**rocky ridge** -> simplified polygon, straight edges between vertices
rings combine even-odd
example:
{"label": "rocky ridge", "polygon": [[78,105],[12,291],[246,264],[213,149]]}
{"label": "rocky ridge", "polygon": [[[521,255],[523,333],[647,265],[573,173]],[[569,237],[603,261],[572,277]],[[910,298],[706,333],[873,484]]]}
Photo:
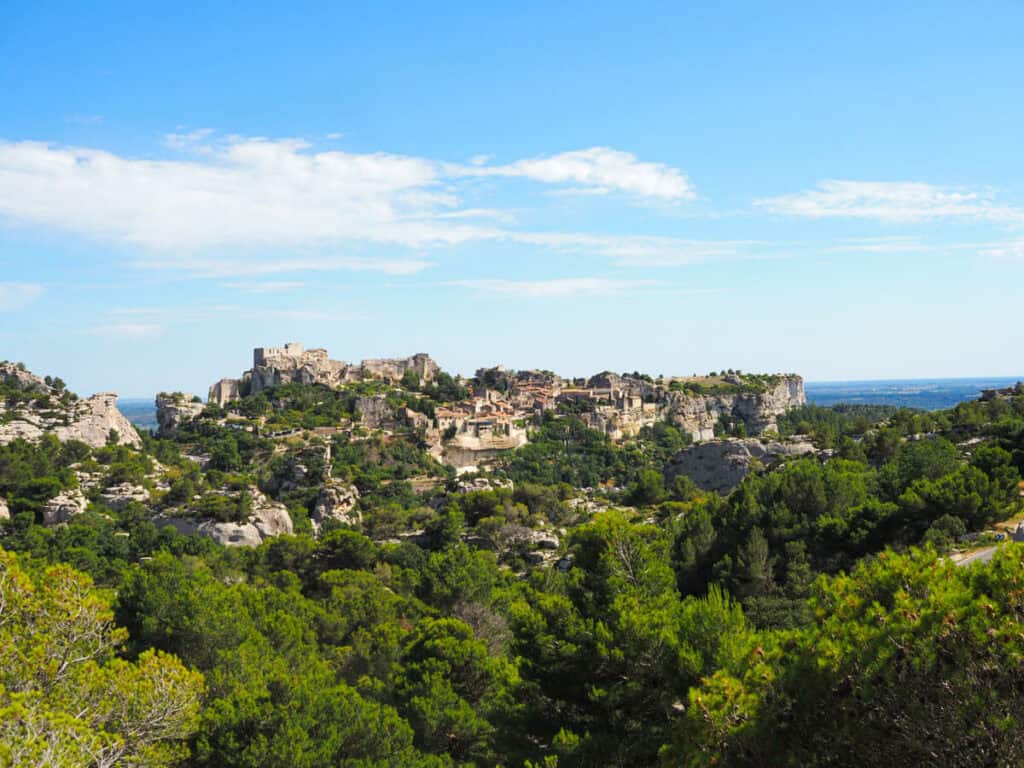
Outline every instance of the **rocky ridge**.
{"label": "rocky ridge", "polygon": [[20,398],[0,400],[0,445],[21,438],[34,443],[50,432],[62,441],[77,440],[96,448],[105,445],[112,430],[117,432],[120,442],[135,447],[141,447],[141,439],[134,427],[116,407],[117,394],[109,392],[98,393],[88,398],[81,399],[12,363],[0,363],[0,380],[9,388],[26,395]]}

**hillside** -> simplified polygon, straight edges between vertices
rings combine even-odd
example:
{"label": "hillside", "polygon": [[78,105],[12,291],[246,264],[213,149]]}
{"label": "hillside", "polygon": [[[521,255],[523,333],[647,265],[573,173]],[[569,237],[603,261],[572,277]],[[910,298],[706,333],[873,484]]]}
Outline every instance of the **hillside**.
{"label": "hillside", "polygon": [[[276,379],[263,352],[264,383],[216,403],[173,391],[157,397],[158,432],[86,442],[75,395],[14,365],[2,384],[7,424],[27,424],[0,445],[0,542],[3,573],[66,563],[95,582],[126,637],[116,656],[138,664],[154,649],[206,679],[202,707],[163,736],[178,764],[190,766],[325,765],[477,766],[831,765],[862,765],[878,754],[888,763],[988,765],[1000,734],[1019,726],[1021,696],[1014,659],[1024,653],[1014,595],[1024,579],[1018,545],[1006,544],[990,564],[958,569],[942,557],[1022,510],[1019,485],[1024,464],[1024,395],[1014,389],[933,414],[882,407],[823,408],[799,404],[798,377],[733,374],[699,381],[604,373],[576,382],[546,372],[482,369],[472,380],[453,377],[416,356],[405,367],[386,360],[326,383],[293,366],[290,381]],[[835,728],[828,738],[803,739],[823,711]],[[895,641],[914,650],[914,662],[889,651]],[[180,682],[191,702],[199,682]],[[932,728],[926,747],[914,734]]]}

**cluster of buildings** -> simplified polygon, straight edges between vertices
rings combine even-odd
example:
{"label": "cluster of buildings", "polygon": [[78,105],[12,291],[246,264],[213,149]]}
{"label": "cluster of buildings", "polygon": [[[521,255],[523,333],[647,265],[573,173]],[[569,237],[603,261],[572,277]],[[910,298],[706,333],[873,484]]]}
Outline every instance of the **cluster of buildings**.
{"label": "cluster of buildings", "polygon": [[[431,417],[404,407],[398,414],[391,411],[384,396],[361,398],[358,404],[364,426],[381,429],[396,423],[421,429],[436,456],[450,466],[473,467],[527,442],[529,425],[539,416],[550,411],[574,413],[588,426],[615,440],[627,439],[659,421],[670,421],[699,440],[712,438],[720,418],[743,421],[752,436],[774,427],[777,415],[805,402],[802,378],[793,375],[775,376],[773,384],[756,391],[740,390],[707,395],[684,392],[638,374],[626,375],[604,372],[586,379],[565,379],[547,370],[508,371],[501,366],[479,369],[472,380],[459,380],[471,388],[471,394],[463,400],[438,406]],[[280,347],[254,349],[253,367],[238,379],[222,379],[210,388],[210,401],[222,405],[247,394],[288,383],[323,384],[334,387],[357,381],[378,380],[399,386],[411,371],[419,384],[430,384],[441,372],[440,368],[426,353],[405,358],[365,360],[356,365],[330,359],[325,349],[305,350],[300,343],[290,343]]]}

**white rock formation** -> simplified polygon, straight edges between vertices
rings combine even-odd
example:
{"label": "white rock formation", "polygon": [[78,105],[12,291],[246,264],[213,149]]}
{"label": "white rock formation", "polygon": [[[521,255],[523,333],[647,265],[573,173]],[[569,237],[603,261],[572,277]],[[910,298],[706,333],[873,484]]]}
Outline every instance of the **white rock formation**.
{"label": "white rock formation", "polygon": [[0,401],[0,445],[21,438],[34,442],[39,440],[47,433],[53,433],[62,441],[79,440],[93,447],[103,447],[112,429],[117,432],[121,443],[141,447],[141,440],[133,425],[117,410],[115,393],[99,393],[87,399],[71,399],[67,393],[56,390],[37,376],[10,363],[0,364],[0,377],[5,383],[36,395],[41,394],[47,396],[9,405],[4,401]]}
{"label": "white rock formation", "polygon": [[144,503],[148,502],[150,498],[149,492],[145,487],[126,482],[106,489],[101,494],[104,503],[113,510],[120,511],[127,507],[133,501]]}
{"label": "white rock formation", "polygon": [[815,447],[809,442],[782,443],[778,442],[765,442],[755,439],[731,439],[709,441],[691,446],[678,453],[665,468],[666,481],[670,482],[678,475],[685,475],[691,478],[700,489],[722,493],[727,492],[738,485],[756,463],[767,466],[792,457],[798,457],[816,453]]}
{"label": "white rock formation", "polygon": [[190,394],[176,392],[174,393],[159,393],[155,399],[157,421],[159,426],[157,434],[161,437],[173,437],[180,424],[193,418],[202,412],[205,406]]}
{"label": "white rock formation", "polygon": [[65,523],[73,517],[84,513],[89,503],[79,489],[70,489],[62,492],[45,503],[43,507],[43,521],[45,525],[54,525]]}
{"label": "white rock formation", "polygon": [[317,533],[327,520],[333,520],[348,525],[354,525],[362,522],[362,515],[358,508],[359,492],[355,486],[332,481],[324,485],[319,494],[311,516],[311,521]]}
{"label": "white rock formation", "polygon": [[225,546],[237,546],[256,547],[269,538],[293,533],[293,524],[285,504],[271,500],[253,486],[248,489],[252,505],[249,519],[243,523],[231,522],[221,522],[209,519],[168,515],[160,515],[152,520],[159,527],[170,525],[180,534],[205,536]]}

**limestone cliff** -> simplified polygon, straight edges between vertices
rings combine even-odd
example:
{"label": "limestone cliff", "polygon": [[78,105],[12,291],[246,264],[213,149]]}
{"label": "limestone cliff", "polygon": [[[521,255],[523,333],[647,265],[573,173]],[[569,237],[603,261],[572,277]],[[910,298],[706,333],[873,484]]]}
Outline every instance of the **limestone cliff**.
{"label": "limestone cliff", "polygon": [[606,373],[589,378],[584,388],[566,389],[558,396],[561,401],[571,398],[590,401],[593,408],[580,416],[589,427],[605,433],[615,441],[634,436],[643,428],[667,420],[689,434],[696,442],[715,438],[715,428],[723,419],[735,424],[742,423],[748,434],[755,436],[777,428],[777,418],[791,409],[806,404],[802,377],[795,375],[777,375],[758,387],[735,384],[732,391],[702,393],[695,390],[675,391],[666,386],[635,378]]}
{"label": "limestone cliff", "polygon": [[0,365],[0,381],[15,395],[0,401],[0,445],[21,438],[34,442],[40,440],[45,433],[52,433],[62,441],[77,440],[94,447],[103,447],[112,431],[116,431],[121,443],[141,447],[141,440],[133,425],[118,411],[116,393],[99,393],[85,399],[80,399],[63,389],[59,389],[17,365],[4,363]]}
{"label": "limestone cliff", "polygon": [[682,392],[668,392],[665,412],[673,423],[691,434],[695,440],[713,440],[715,425],[724,417],[735,422],[743,422],[749,435],[759,435],[766,431],[777,429],[776,419],[793,408],[805,405],[806,401],[802,377],[793,375],[779,376],[777,382],[769,386],[763,392],[742,392],[731,394],[694,394]]}

